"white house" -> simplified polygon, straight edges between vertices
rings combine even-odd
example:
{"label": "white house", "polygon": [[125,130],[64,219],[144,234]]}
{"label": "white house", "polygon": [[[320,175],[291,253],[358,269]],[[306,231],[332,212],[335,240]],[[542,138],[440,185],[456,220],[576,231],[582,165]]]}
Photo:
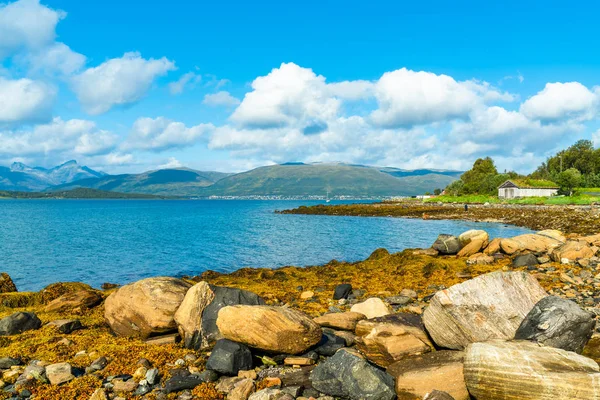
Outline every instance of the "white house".
{"label": "white house", "polygon": [[498,197],[505,199],[528,197],[550,197],[556,195],[559,189],[554,183],[546,181],[524,180],[508,180],[498,187]]}

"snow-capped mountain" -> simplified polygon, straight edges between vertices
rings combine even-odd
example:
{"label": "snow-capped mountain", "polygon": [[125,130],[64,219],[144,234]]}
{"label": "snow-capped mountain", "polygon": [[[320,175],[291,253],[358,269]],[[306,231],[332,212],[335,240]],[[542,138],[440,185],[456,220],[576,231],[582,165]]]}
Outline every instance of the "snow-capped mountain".
{"label": "snow-capped mountain", "polygon": [[40,167],[31,167],[19,162],[13,163],[10,168],[4,167],[0,167],[0,190],[36,191],[45,189],[49,187],[73,182],[78,180],[90,178],[98,178],[104,176],[105,174],[80,165],[76,161],[72,160],[58,166],[48,169]]}

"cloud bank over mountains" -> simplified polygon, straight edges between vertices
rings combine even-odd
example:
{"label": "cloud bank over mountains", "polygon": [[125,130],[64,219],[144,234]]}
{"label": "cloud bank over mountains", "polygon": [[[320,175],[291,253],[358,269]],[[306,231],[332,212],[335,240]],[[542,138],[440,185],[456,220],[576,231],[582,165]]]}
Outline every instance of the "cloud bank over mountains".
{"label": "cloud bank over mountains", "polygon": [[[600,87],[587,87],[579,82],[549,82],[536,93],[527,97],[506,91],[477,77],[465,81],[430,71],[417,71],[401,66],[393,71],[381,71],[381,76],[373,80],[330,81],[309,67],[286,61],[252,80],[244,95],[236,96],[223,88],[228,82],[211,76],[207,83],[212,92],[196,96],[197,106],[224,113],[227,117],[221,120],[195,120],[191,124],[178,121],[167,107],[159,114],[147,115],[144,101],[161,87],[173,99],[192,96],[194,86],[205,83],[200,73],[178,70],[176,61],[166,57],[154,58],[126,49],[118,56],[95,63],[57,39],[56,26],[68,16],[67,12],[50,8],[35,0],[20,0],[0,6],[0,163],[26,161],[30,164],[54,164],[73,158],[108,171],[120,165],[138,165],[150,168],[162,165],[182,165],[172,154],[177,151],[203,149],[227,154],[230,166],[220,166],[223,170],[288,161],[339,161],[411,168],[430,168],[465,169],[477,157],[489,155],[498,160],[500,166],[526,170],[533,168],[560,142],[588,131],[588,124],[600,118]],[[134,109],[139,115],[133,124],[114,131],[104,129],[97,118],[119,120],[118,109]],[[68,120],[57,113],[63,95],[74,97],[80,118]],[[589,137],[598,140],[599,134],[590,132]]]}

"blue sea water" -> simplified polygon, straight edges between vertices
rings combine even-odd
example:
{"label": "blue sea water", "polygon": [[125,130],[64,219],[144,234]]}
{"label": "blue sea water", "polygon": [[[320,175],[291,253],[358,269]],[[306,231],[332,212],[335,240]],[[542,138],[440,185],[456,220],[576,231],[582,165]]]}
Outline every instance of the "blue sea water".
{"label": "blue sea water", "polygon": [[199,274],[209,269],[227,273],[243,267],[274,268],[289,265],[301,266],[323,264],[333,259],[351,261],[364,259],[381,246],[393,253],[408,248],[429,247],[440,233],[458,234],[469,229],[485,229],[494,237],[505,237],[530,232],[526,229],[501,224],[393,218],[376,218],[277,214],[273,211],[321,203],[317,201],[265,201],[233,200],[163,201],[133,200],[1,200],[0,205],[0,270],[9,273],[20,291],[37,290],[57,281],[81,281],[97,287],[106,282],[123,284],[146,277],[162,275],[175,276]]}

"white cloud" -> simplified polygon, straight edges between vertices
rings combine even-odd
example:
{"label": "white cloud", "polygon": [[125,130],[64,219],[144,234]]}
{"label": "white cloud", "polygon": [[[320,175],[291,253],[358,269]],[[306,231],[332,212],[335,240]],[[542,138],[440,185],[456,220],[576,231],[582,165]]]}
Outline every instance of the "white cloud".
{"label": "white cloud", "polygon": [[56,37],[55,30],[56,26],[59,21],[66,16],[65,12],[53,10],[40,4],[38,0],[20,0],[6,4],[0,4],[0,60],[4,57],[9,56],[25,49],[39,49],[52,43]]}
{"label": "white cloud", "polygon": [[170,93],[174,95],[183,93],[184,89],[187,87],[192,87],[196,84],[200,82],[202,78],[201,75],[197,74],[193,72],[188,72],[180,77],[177,81],[169,83],[169,87]]}
{"label": "white cloud", "polygon": [[174,157],[170,157],[164,164],[158,166],[157,169],[173,169],[182,168],[184,165],[178,160]]}
{"label": "white cloud", "polygon": [[225,91],[220,91],[213,94],[206,94],[203,100],[203,104],[211,106],[221,106],[232,107],[240,104],[240,100],[232,96],[229,92]]}
{"label": "white cloud", "polygon": [[163,57],[157,60],[153,59],[145,60],[139,53],[131,52],[120,58],[111,59],[96,67],[90,68],[73,78],[72,87],[78,98],[87,112],[94,115],[106,112],[115,106],[129,105],[138,101],[144,97],[156,79],[175,69],[174,63]]}
{"label": "white cloud", "polygon": [[0,153],[12,156],[40,156],[51,155],[58,159],[60,155],[68,155],[70,159],[79,156],[92,156],[107,152],[114,148],[116,141],[115,135],[103,130],[98,129],[95,123],[91,121],[74,119],[66,121],[59,118],[54,118],[51,123],[35,126],[29,130],[7,131],[0,131]]}
{"label": "white cloud", "polygon": [[11,124],[25,122],[36,122],[50,119],[56,91],[53,87],[47,84],[29,79],[25,79],[11,80],[0,77],[0,124]]}
{"label": "white cloud", "polygon": [[28,52],[16,58],[17,62],[28,65],[31,73],[42,73],[51,76],[55,74],[67,77],[72,75],[82,70],[86,62],[85,56],[72,50],[64,43],[57,42],[49,46],[34,52]]}
{"label": "white cloud", "polygon": [[545,121],[554,121],[567,118],[581,121],[593,119],[598,113],[598,94],[591,91],[579,82],[569,82],[565,83],[547,83],[544,89],[528,99],[522,104],[520,109],[523,114],[532,119],[539,119]]}
{"label": "white cloud", "polygon": [[172,121],[163,117],[153,118],[140,118],[136,120],[127,139],[123,144],[123,149],[128,150],[136,149],[140,150],[163,151],[167,149],[188,147],[197,143],[200,139],[215,127],[211,124],[201,124],[187,128],[184,123]]}
{"label": "white cloud", "polygon": [[414,71],[404,68],[386,73],[377,81],[375,88],[375,95],[380,107],[372,113],[371,117],[375,124],[387,128],[402,127],[448,120],[458,118],[466,118],[470,112],[487,101],[502,100],[506,101],[513,99],[507,95],[503,95],[486,84],[480,84],[474,81],[458,82],[448,75],[437,75],[431,72],[419,71]]}

